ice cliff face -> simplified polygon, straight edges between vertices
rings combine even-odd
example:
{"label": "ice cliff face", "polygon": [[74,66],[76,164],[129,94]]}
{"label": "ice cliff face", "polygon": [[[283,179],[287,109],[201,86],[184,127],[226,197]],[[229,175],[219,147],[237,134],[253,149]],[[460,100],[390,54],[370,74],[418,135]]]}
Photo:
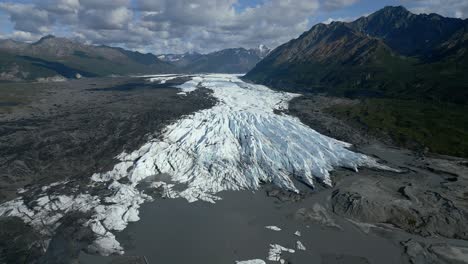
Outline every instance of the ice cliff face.
{"label": "ice cliff face", "polygon": [[[26,202],[21,197],[0,206],[0,216],[18,216],[50,237],[66,212],[74,210],[92,213],[85,225],[97,235],[97,239],[88,249],[104,254],[122,253],[123,250],[112,232],[124,230],[128,222],[138,221],[139,205],[151,198],[135,187],[146,178],[164,173],[171,176],[170,182],[158,181],[151,184],[153,188],[163,189],[162,195],[169,198],[183,197],[191,202],[199,200],[214,202],[219,199],[215,194],[224,190],[258,189],[263,182],[270,182],[287,190],[298,192],[293,180],[295,178],[313,187],[317,180],[331,186],[330,171],[337,167],[346,167],[356,170],[361,166],[389,169],[370,157],[349,151],[349,144],[322,135],[301,123],[298,119],[282,113],[287,107],[289,100],[297,95],[273,91],[264,86],[245,83],[235,75],[198,75],[179,87],[186,94],[201,86],[211,89],[219,102],[215,107],[201,111],[177,121],[166,128],[163,134],[131,153],[123,153],[117,157],[120,161],[111,171],[92,175],[92,182],[85,194],[67,187],[67,195],[53,193],[53,188],[63,188],[66,183],[58,183],[46,188],[36,201]],[[163,82],[175,76],[148,76],[149,80]],[[102,188],[109,190],[104,194],[92,190]],[[182,184],[183,188],[172,188],[177,184]],[[123,178],[129,179],[124,181],[118,181]]]}

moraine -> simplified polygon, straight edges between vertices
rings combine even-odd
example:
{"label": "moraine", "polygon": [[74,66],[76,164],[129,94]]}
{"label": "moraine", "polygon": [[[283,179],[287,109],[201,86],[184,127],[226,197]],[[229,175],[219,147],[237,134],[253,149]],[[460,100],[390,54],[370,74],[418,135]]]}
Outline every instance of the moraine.
{"label": "moraine", "polygon": [[[170,180],[153,182],[152,187],[164,189],[164,196],[171,198],[181,197],[191,202],[200,200],[214,203],[221,198],[216,194],[224,190],[256,190],[264,183],[271,183],[286,190],[299,192],[292,180],[296,179],[312,187],[318,182],[331,186],[330,172],[335,168],[344,167],[356,170],[360,167],[367,167],[381,169],[391,169],[378,163],[375,159],[349,150],[350,144],[324,136],[303,124],[296,118],[283,113],[287,108],[289,100],[298,95],[274,91],[264,86],[246,83],[241,80],[238,75],[208,74],[194,76],[187,82],[179,87],[186,95],[200,87],[211,89],[218,102],[213,108],[200,111],[177,121],[166,128],[161,136],[148,142],[131,153],[121,153],[117,158],[120,162],[110,171],[92,175],[92,182],[88,187],[90,191],[77,191],[73,194],[46,194],[38,194],[36,205],[32,208],[25,205],[21,197],[0,206],[0,216],[18,216],[42,232],[51,236],[63,215],[71,211],[91,212],[91,216],[84,225],[90,228],[96,235],[97,239],[89,247],[89,251],[107,255],[115,253],[123,253],[123,249],[113,233],[125,229],[128,223],[140,220],[138,216],[140,205],[152,198],[136,187],[140,182],[152,176],[164,173],[170,176]],[[174,76],[148,76],[149,80],[164,82]],[[93,195],[93,188],[105,188],[109,190],[105,195]],[[183,184],[184,188],[172,188],[177,184]],[[51,187],[67,184],[58,182]]]}

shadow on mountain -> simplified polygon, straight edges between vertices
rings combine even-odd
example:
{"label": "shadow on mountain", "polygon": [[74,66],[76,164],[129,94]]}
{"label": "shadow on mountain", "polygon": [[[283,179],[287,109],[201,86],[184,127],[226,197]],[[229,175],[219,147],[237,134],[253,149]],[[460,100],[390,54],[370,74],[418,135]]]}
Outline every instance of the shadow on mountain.
{"label": "shadow on mountain", "polygon": [[49,69],[50,70],[54,71],[58,74],[63,76],[67,78],[75,78],[75,77],[77,73],[85,77],[96,77],[97,75],[92,73],[73,68],[67,66],[63,64],[56,62],[52,62],[45,60],[28,56],[17,56],[17,57],[28,61],[32,63],[33,65]]}

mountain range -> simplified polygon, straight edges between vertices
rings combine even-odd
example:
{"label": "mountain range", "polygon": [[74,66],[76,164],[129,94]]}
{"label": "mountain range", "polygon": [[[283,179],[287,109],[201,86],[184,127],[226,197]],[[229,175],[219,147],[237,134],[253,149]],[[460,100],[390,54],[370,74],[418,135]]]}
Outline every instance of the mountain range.
{"label": "mountain range", "polygon": [[116,75],[170,73],[190,73],[211,72],[246,73],[270,51],[262,45],[257,49],[248,50],[243,48],[228,49],[206,54],[193,53],[189,54],[156,55],[149,53],[145,54],[114,47],[89,45],[63,38],[47,36],[34,43],[25,43],[12,40],[0,40],[0,81],[14,81],[35,80],[47,78],[74,78],[78,76],[90,77]]}
{"label": "mountain range", "polygon": [[62,76],[66,78],[117,75],[163,73],[201,73],[205,72],[220,73],[241,73],[248,72],[246,79],[280,89],[295,92],[323,92],[340,96],[367,96],[406,99],[423,99],[461,103],[467,102],[468,96],[468,52],[468,20],[444,17],[436,14],[423,14],[417,15],[400,6],[384,8],[368,16],[362,17],[352,22],[333,22],[329,24],[317,24],[299,37],[288,42],[271,51],[263,45],[255,49],[232,48],[206,54],[195,53],[154,55],[150,53],[146,54],[113,47],[89,45],[62,38],[47,36],[34,43],[23,43],[10,40],[0,40],[0,81],[36,80],[45,77]]}
{"label": "mountain range", "polygon": [[88,45],[70,40],[65,38],[59,38],[52,36],[47,36],[34,43],[24,43],[11,40],[4,40],[0,41],[0,80],[9,81],[34,80],[47,77],[60,76],[67,78],[73,78],[78,74],[82,76],[88,77],[112,75],[162,72],[170,72],[174,71],[175,67],[169,63],[159,60],[155,55],[136,52],[113,47]]}
{"label": "mountain range", "polygon": [[257,63],[267,56],[270,51],[265,45],[261,45],[257,48],[252,49],[238,48],[234,48],[226,49],[206,54],[195,53],[175,54],[167,54],[159,55],[158,58],[164,61],[172,63],[182,71],[186,73],[245,73],[252,69]]}
{"label": "mountain range", "polygon": [[343,96],[355,96],[368,95],[380,97],[439,100],[466,104],[468,97],[468,52],[468,20],[448,18],[435,14],[424,14],[416,15],[401,7],[386,7],[368,16],[360,18],[352,22],[333,22],[329,24],[318,24],[300,36],[278,47],[252,69],[244,78],[288,91],[321,92]]}

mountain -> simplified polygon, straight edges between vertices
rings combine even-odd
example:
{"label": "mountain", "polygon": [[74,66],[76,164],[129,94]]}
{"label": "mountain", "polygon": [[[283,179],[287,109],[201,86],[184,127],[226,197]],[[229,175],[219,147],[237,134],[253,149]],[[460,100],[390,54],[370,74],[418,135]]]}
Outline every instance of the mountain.
{"label": "mountain", "polygon": [[400,54],[407,56],[414,56],[429,55],[434,49],[442,44],[467,24],[464,20],[453,18],[446,18],[436,14],[426,14],[416,15],[411,13],[403,7],[387,7],[369,16],[361,18],[348,25],[358,31],[384,40],[387,45]]}
{"label": "mountain", "polygon": [[175,72],[175,67],[169,63],[159,60],[154,54],[144,54],[119,48],[104,46],[87,45],[64,38],[59,38],[52,36],[47,36],[32,44],[18,42],[11,40],[4,40],[0,41],[0,80],[6,81],[35,80],[39,78],[58,76],[62,76],[68,78],[73,78],[78,74],[85,77],[104,76],[115,74],[139,74],[152,73]]}
{"label": "mountain", "polygon": [[176,73],[180,72],[193,73],[209,72],[218,73],[245,73],[251,69],[271,51],[266,46],[262,45],[255,49],[248,49],[240,48],[223,50],[207,54],[194,53],[176,54],[165,54],[157,56],[150,53],[145,54],[114,47],[89,45],[67,39],[48,35],[33,43],[23,43],[8,39],[0,41],[0,81],[17,81],[51,79],[60,80],[64,78],[74,78],[78,76],[90,77],[114,75],[167,73]]}
{"label": "mountain", "polygon": [[158,56],[159,59],[173,64],[180,68],[186,67],[189,64],[203,56],[205,56],[201,54],[196,52],[186,52],[188,53],[180,54],[163,54]]}
{"label": "mountain", "polygon": [[436,14],[414,15],[403,7],[387,7],[370,15],[349,23],[341,22],[334,22],[328,25],[318,24],[297,38],[277,48],[251,70],[245,77],[253,81],[290,91],[325,92],[336,95],[357,96],[382,96],[395,98],[441,100],[462,103],[468,102],[467,76],[468,64],[467,54],[468,34],[468,20],[446,18]]}
{"label": "mountain", "polygon": [[250,70],[271,51],[266,46],[260,45],[259,47],[254,49],[236,48],[226,49],[206,54],[193,53],[177,54],[169,54],[159,55],[158,58],[171,63],[178,67],[182,71],[188,73],[244,73]]}

